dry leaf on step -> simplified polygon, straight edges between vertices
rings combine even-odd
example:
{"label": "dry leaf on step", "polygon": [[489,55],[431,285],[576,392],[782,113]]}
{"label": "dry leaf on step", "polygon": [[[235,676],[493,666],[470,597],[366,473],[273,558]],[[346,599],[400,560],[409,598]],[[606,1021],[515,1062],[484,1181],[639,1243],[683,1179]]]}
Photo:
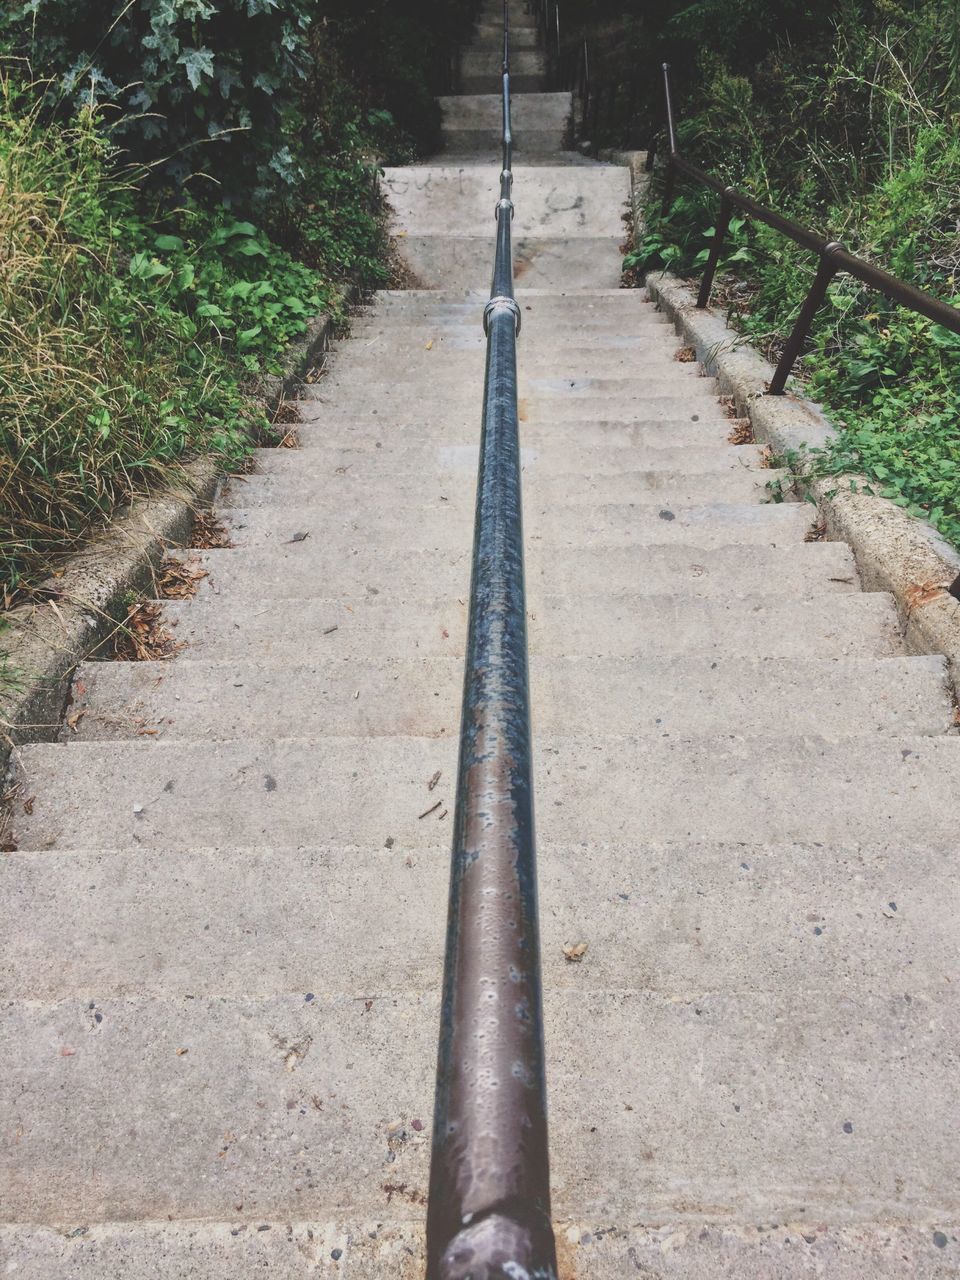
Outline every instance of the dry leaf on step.
{"label": "dry leaf on step", "polygon": [[567,944],[563,946],[563,951],[565,958],[568,962],[580,962],[587,951],[589,945],[585,942],[580,942],[573,944]]}

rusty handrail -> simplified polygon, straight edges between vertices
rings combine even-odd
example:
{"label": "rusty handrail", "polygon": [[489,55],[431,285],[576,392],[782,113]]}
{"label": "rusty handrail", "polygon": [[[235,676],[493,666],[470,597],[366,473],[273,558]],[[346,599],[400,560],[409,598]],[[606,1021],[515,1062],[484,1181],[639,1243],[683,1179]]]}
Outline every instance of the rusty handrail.
{"label": "rusty handrail", "polygon": [[696,305],[703,310],[707,305],[732,211],[736,208],[771,227],[817,255],[819,262],[817,272],[805,299],[769,386],[769,394],[783,395],[786,382],[806,340],[813,318],[824,300],[830,282],[838,272],[843,271],[894,301],[960,335],[960,309],[938,299],[849,252],[839,241],[828,241],[782,215],[762,205],[703,171],[680,154],[677,143],[669,64],[662,63],[668,149],[662,211],[665,216],[671,203],[677,172],[720,194],[720,206],[710,250],[701,281]]}
{"label": "rusty handrail", "polygon": [[427,1218],[427,1280],[504,1280],[508,1277],[556,1280],[556,1255],[551,1223],[527,658],[516,357],[521,312],[514,298],[511,237],[513,211],[508,12],[504,0],[503,151],[493,284],[483,315],[487,349],[471,587]]}

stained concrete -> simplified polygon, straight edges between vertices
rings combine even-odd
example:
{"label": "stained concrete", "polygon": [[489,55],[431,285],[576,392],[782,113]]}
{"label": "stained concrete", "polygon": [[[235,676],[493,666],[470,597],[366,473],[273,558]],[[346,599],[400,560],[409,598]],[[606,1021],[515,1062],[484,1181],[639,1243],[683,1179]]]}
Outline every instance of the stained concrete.
{"label": "stained concrete", "polygon": [[[955,837],[960,748],[940,657],[907,657],[892,597],[864,588],[847,546],[820,538],[811,506],[776,502],[786,478],[747,438],[643,292],[617,289],[630,170],[567,153],[570,95],[517,93],[515,178],[523,467],[553,1190],[562,1279],[957,1277],[958,1051]],[[444,100],[445,152],[386,179],[400,248],[428,288],[377,294],[304,395],[299,449],[257,452],[258,474],[233,480],[220,508],[235,547],[180,555],[206,571],[194,599],[164,602],[165,625],[183,648],[168,662],[82,666],[59,743],[24,747],[17,756],[11,844],[0,877],[0,979],[5,1000],[0,1268],[25,1280],[218,1280],[267,1272],[281,1280],[419,1278],[483,365],[480,319],[492,262],[499,100],[494,94]],[[489,7],[464,70],[472,77],[496,75],[496,12]],[[522,24],[518,75],[537,75],[536,37]],[[565,960],[564,945],[587,942],[580,964]]]}

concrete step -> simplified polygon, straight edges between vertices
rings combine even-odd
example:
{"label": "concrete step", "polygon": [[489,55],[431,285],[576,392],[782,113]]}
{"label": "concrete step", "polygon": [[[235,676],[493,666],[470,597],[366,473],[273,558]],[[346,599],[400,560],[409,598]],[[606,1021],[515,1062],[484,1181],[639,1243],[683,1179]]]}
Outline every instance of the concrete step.
{"label": "concrete step", "polygon": [[[743,545],[786,546],[802,543],[811,525],[811,512],[804,503],[746,505],[718,504],[670,509],[628,504],[611,504],[587,508],[529,504],[523,516],[526,544],[544,543],[552,548],[645,542],[703,547]],[[334,522],[326,508],[291,505],[285,486],[269,477],[251,476],[237,483],[229,496],[233,504],[219,510],[236,547],[286,546],[293,534],[305,532],[331,546],[352,549],[360,538],[396,548],[427,545],[446,546],[453,550],[472,545],[474,506],[470,497],[454,503],[438,499],[415,506],[386,506],[368,513],[347,515]]]}
{"label": "concrete step", "polygon": [[[531,663],[531,695],[538,732],[550,734],[610,733],[692,737],[720,734],[734,722],[741,733],[819,734],[838,737],[880,734],[915,735],[950,733],[954,723],[943,658],[782,660],[749,658],[560,658],[537,655]],[[189,651],[174,662],[98,662],[81,664],[75,681],[71,714],[81,718],[61,734],[67,744],[154,736],[165,741],[257,737],[441,735],[457,732],[464,668],[459,657],[391,660],[335,658],[267,668],[260,662],[191,662]]]}
{"label": "concrete step", "polygon": [[[493,69],[470,74],[462,71],[460,81],[462,92],[466,94],[481,95],[502,92],[502,72],[497,69],[498,61],[496,55],[491,54],[482,60]],[[548,79],[543,70],[530,72],[511,72],[510,81],[512,102],[518,101],[517,95],[539,94],[547,89]],[[511,60],[512,64],[516,55],[512,55]]]}
{"label": "concrete step", "polygon": [[[524,422],[522,430],[522,447],[535,449],[577,447],[587,448],[654,449],[674,448],[729,447],[733,423],[726,419],[694,422],[687,419],[629,423],[619,421],[571,420],[550,423],[543,418]],[[411,417],[409,411],[398,419],[372,417],[351,420],[332,416],[325,404],[301,405],[304,419],[296,428],[300,448],[310,454],[318,445],[327,447],[335,440],[347,447],[407,447],[463,445],[479,435],[479,418],[464,412],[455,417],[448,414]],[[236,489],[257,476],[236,476],[229,481]]]}
{"label": "concrete step", "polygon": [[[594,589],[576,598],[543,595],[528,610],[528,635],[531,654],[629,656],[710,655],[714,660],[740,654],[780,658],[894,656],[903,652],[899,623],[892,597],[882,593],[829,593],[798,596],[704,597],[685,595],[600,595]],[[209,592],[191,602],[164,601],[164,615],[173,635],[184,644],[189,659],[248,659],[268,663],[291,663],[338,654],[358,658],[463,656],[466,635],[467,596],[431,596],[428,583],[404,598],[382,599],[377,592],[360,601],[324,598],[291,599],[291,613],[270,602],[238,600]]]}
{"label": "concrete step", "polygon": [[[409,445],[389,440],[380,448],[372,441],[364,448],[327,443],[315,443],[310,449],[257,449],[253,455],[260,473],[293,478],[339,476],[345,469],[363,481],[461,472],[475,478],[479,461],[479,444],[439,444]],[[598,476],[635,471],[680,473],[686,464],[691,474],[771,470],[762,466],[762,456],[757,446],[724,444],[715,446],[620,447],[616,445],[521,447],[521,466],[525,477],[548,476],[557,472]]]}
{"label": "concrete step", "polygon": [[[419,1280],[426,1264],[421,1224],[391,1222],[381,1214],[367,1221],[355,1219],[291,1221],[289,1216],[250,1227],[237,1221],[176,1223],[134,1222],[98,1223],[76,1236],[45,1225],[0,1227],[0,1259],[15,1265],[19,1280],[46,1280],[83,1274],[84,1280],[115,1280],[121,1273],[134,1280],[223,1280],[224,1276],[270,1273],[280,1280],[313,1280],[335,1255],[352,1280]],[[751,1224],[702,1225],[696,1231],[679,1229],[676,1222],[654,1227],[624,1226],[611,1231],[605,1219],[555,1219],[562,1265],[581,1280],[620,1280],[633,1268],[658,1280],[725,1280],[734,1275],[746,1280],[807,1280],[811,1274],[828,1275],[834,1280],[901,1280],[905,1274],[920,1280],[947,1280],[953,1262],[942,1257],[940,1238],[955,1248],[960,1228],[946,1220],[915,1226],[858,1220],[852,1225],[811,1228],[803,1221],[773,1230]]]}
{"label": "concrete step", "polygon": [[[704,378],[699,363],[677,361],[677,345],[668,341],[644,348],[607,347],[588,351],[550,352],[547,342],[525,347],[518,364],[520,387],[543,382],[589,384],[599,379],[631,378],[638,393],[651,384],[670,383],[695,387],[701,379],[715,387],[715,380]],[[463,347],[428,337],[424,342],[404,343],[399,353],[391,340],[347,342],[328,354],[324,367],[326,379],[369,378],[380,374],[386,379],[407,381],[415,377],[448,383],[484,376],[485,346],[482,342]]]}
{"label": "concrete step", "polygon": [[[217,742],[133,741],[25,746],[19,751],[16,778],[33,811],[16,815],[14,830],[21,849],[157,847],[174,844],[238,846],[324,842],[380,845],[389,835],[410,848],[433,830],[445,834],[439,809],[421,818],[438,800],[449,806],[456,763],[456,737],[339,738],[332,753],[329,739],[253,740]],[[593,736],[559,737],[538,733],[535,748],[538,828],[543,841],[603,841],[637,837],[667,841],[679,839],[766,841],[908,840],[935,843],[954,839],[956,778],[960,760],[960,737],[828,738],[779,735],[745,736],[728,733],[714,737]],[[428,791],[427,784],[439,768],[448,782],[441,793]]]}
{"label": "concrete step", "polygon": [[[703,400],[717,401],[718,389],[715,378],[699,376],[699,370],[667,361],[653,368],[638,370],[630,363],[618,361],[608,370],[598,370],[596,376],[565,371],[548,376],[543,366],[521,369],[518,381],[519,399],[540,398],[568,400],[579,397],[587,403],[612,399],[638,403],[648,396],[653,400],[672,399],[692,403],[695,412]],[[483,390],[483,360],[480,356],[466,363],[436,359],[425,369],[415,359],[399,361],[394,376],[388,383],[390,398],[406,397],[415,404],[417,391],[428,387],[430,399],[475,395]],[[331,365],[321,381],[310,386],[316,388],[316,395],[328,400],[335,398],[350,406],[358,398],[370,400],[376,366],[367,366],[366,372],[344,366]],[[717,404],[720,416],[725,411]]]}
{"label": "concrete step", "polygon": [[[590,170],[590,183],[584,183],[580,170],[562,166],[539,166],[514,183],[515,214],[512,231],[517,241],[532,237],[572,239],[606,237],[624,239],[623,208],[630,195],[630,173],[625,166],[609,165]],[[473,166],[419,165],[384,169],[383,188],[393,212],[395,229],[410,235],[486,237],[492,270],[495,230],[494,209],[500,193],[499,167]]]}
{"label": "concrete step", "polygon": [[[520,94],[512,104],[512,118],[514,145],[518,159],[526,152],[551,153],[562,150],[572,115],[572,97],[569,92]],[[483,151],[499,146],[501,139],[501,98],[496,94],[439,97],[443,136],[446,149],[457,152]]]}
{"label": "concrete step", "polygon": [[[502,74],[503,52],[502,31],[500,39],[485,42],[475,42],[460,56],[460,72],[465,79],[475,75],[497,76],[498,81]],[[511,31],[509,65],[511,88],[516,84],[515,78],[527,75],[544,75],[546,67],[546,59],[539,49],[533,48],[513,47],[515,34]]]}
{"label": "concrete step", "polygon": [[[621,236],[581,237],[574,243],[560,236],[550,238],[535,235],[515,238],[513,245],[515,278],[546,287],[567,286],[571,291],[589,287],[598,282],[613,286],[619,281],[622,269]],[[454,237],[437,234],[408,234],[399,244],[404,261],[423,285],[437,287],[450,283],[471,287],[489,280],[493,266],[492,231],[484,235]]]}
{"label": "concrete step", "polygon": [[[567,368],[578,360],[584,363],[613,356],[634,362],[641,371],[649,361],[670,360],[677,364],[678,340],[668,324],[645,325],[643,333],[601,332],[585,327],[574,345],[570,345],[572,333],[567,327],[536,331],[532,320],[523,332],[518,351],[519,366],[522,372],[532,362],[543,362],[552,350],[557,354],[551,372]],[[427,351],[427,343],[434,344],[429,350],[445,356],[486,350],[486,340],[476,311],[471,321],[457,326],[420,324],[415,329],[403,321],[354,323],[350,338],[335,345],[328,354],[330,359],[337,359],[342,352],[374,355],[379,351],[397,347],[414,355]]]}
{"label": "concrete step", "polygon": [[[526,577],[531,602],[546,594],[580,594],[603,586],[608,593],[633,592],[653,595],[671,593],[722,597],[763,593],[773,596],[856,591],[859,583],[852,555],[845,544],[817,543],[782,548],[763,546],[704,548],[638,544],[597,548],[571,548],[560,557],[538,544],[527,548]],[[327,547],[318,537],[267,549],[224,550],[178,553],[207,568],[209,575],[199,586],[199,596],[217,593],[256,602],[294,597],[362,600],[374,592],[390,598],[441,593],[466,598],[470,587],[471,547],[401,551],[370,546],[368,539],[358,535],[356,547],[347,555],[342,547]]]}
{"label": "concrete step", "polygon": [[[519,422],[540,421],[570,422],[604,420],[628,424],[661,420],[724,423],[730,420],[713,392],[695,393],[691,390],[679,395],[650,396],[625,393],[587,397],[581,393],[528,392],[518,397]],[[403,422],[415,417],[435,420],[444,415],[468,413],[476,424],[482,409],[482,380],[458,394],[451,390],[433,392],[424,382],[411,386],[387,385],[379,394],[372,389],[326,389],[323,382],[318,383],[303,402],[305,416],[313,415],[312,403],[323,407],[316,411],[332,416],[338,413],[353,421],[368,415],[386,421]]]}
{"label": "concrete step", "polygon": [[[4,1011],[7,1087],[17,1100],[17,1142],[4,1149],[25,1173],[6,1181],[4,1207],[10,1218],[70,1225],[115,1219],[222,1218],[236,1223],[347,1216],[422,1222],[429,1152],[438,1006],[436,998],[367,991],[348,997],[296,994],[268,999],[103,999],[11,1004]],[[691,1204],[688,1188],[694,1180],[717,1218],[844,1225],[863,1213],[928,1224],[957,1214],[953,1133],[942,1121],[956,1103],[951,1061],[957,1049],[958,1009],[948,990],[919,991],[910,988],[863,994],[745,992],[547,992],[545,1004],[555,1212],[615,1223],[643,1206],[644,1218],[699,1225],[700,1201]],[[904,1190],[898,1195],[891,1186],[890,1169],[903,1169]]]}
{"label": "concrete step", "polygon": [[[489,287],[479,286],[471,289],[447,287],[440,290],[426,290],[413,288],[377,290],[374,295],[377,306],[404,308],[422,303],[432,306],[466,306],[485,302],[489,297]],[[614,310],[640,308],[657,309],[645,289],[626,289],[621,286],[607,287],[596,286],[576,297],[585,310],[610,307]],[[569,307],[569,291],[564,289],[546,290],[519,285],[515,291],[517,300],[525,305]],[[605,170],[612,166],[596,166]]]}
{"label": "concrete step", "polygon": [[[670,511],[695,505],[767,503],[770,498],[769,485],[790,480],[787,473],[775,470],[750,471],[741,467],[730,471],[676,472],[658,470],[610,472],[588,475],[578,472],[538,472],[532,468],[523,478],[524,500],[527,505],[581,507],[622,504],[651,505]],[[308,455],[303,450],[301,465],[282,467],[271,462],[271,476],[282,476],[286,500],[295,506],[329,502],[331,515],[354,511],[360,506],[402,509],[418,508],[426,502],[445,499],[459,506],[472,503],[477,476],[468,466],[441,471],[431,468],[419,475],[412,472],[390,475],[372,491],[373,481],[359,469],[333,474],[322,467],[311,468]]]}
{"label": "concrete step", "polygon": [[[396,397],[384,406],[370,399],[360,405],[344,397],[316,394],[297,403],[300,418],[307,423],[321,424],[333,439],[343,430],[345,442],[359,428],[384,443],[410,426],[431,432],[445,427],[450,438],[467,431],[469,437],[479,432],[482,410],[482,383],[479,389],[463,395],[426,396],[419,399]],[[592,414],[588,405],[575,399],[565,402],[554,397],[519,396],[518,408],[522,439],[529,428],[545,430],[554,426],[560,434],[602,423],[622,430],[689,427],[722,432],[728,437],[734,425],[721,405],[701,402],[695,409],[676,397],[617,399],[596,406]]]}
{"label": "concrete step", "polygon": [[[439,987],[446,908],[449,849],[435,840],[414,847],[177,848],[5,854],[1,910],[7,926],[0,935],[0,978],[4,1000],[60,1001],[95,992],[98,998],[263,998],[294,994],[396,994]],[[938,989],[957,961],[956,928],[960,888],[952,872],[956,844],[843,843],[826,852],[819,844],[660,844],[636,840],[629,844],[539,844],[539,878],[544,976],[549,990],[758,991],[776,994],[883,992]],[[573,937],[590,941],[580,966],[566,963],[562,949]],[[370,934],[370,903],[388,903],[389,928]]]}

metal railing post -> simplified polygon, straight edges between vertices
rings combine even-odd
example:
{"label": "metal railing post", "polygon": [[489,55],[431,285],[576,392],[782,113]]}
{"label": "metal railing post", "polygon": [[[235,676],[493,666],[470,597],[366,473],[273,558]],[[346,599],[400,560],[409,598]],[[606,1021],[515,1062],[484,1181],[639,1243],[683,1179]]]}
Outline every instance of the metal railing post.
{"label": "metal railing post", "polygon": [[[822,304],[830,281],[841,270],[887,298],[960,335],[960,308],[936,298],[846,250],[838,241],[825,242],[822,237],[716,179],[682,156],[678,151],[668,63],[662,66],[669,153],[667,163],[662,210],[662,217],[668,213],[677,173],[682,174],[722,196],[717,226],[698,294],[697,307],[706,306],[732,209],[737,209],[770,227],[819,257],[818,269],[770,384],[769,394],[782,395],[790,372],[801,352],[816,312]],[[653,165],[648,154],[648,170]]]}
{"label": "metal railing post", "polygon": [[503,166],[496,212],[496,252],[491,296],[482,313],[487,351],[464,685],[427,1218],[427,1280],[496,1280],[507,1276],[557,1280],[556,1252],[551,1222],[525,605],[516,347],[521,311],[514,297],[512,257],[512,146],[507,5],[504,1]]}
{"label": "metal railing post", "polygon": [[677,146],[670,79],[670,63],[664,62],[662,66],[666,111],[666,121],[668,141],[668,153],[663,196],[661,210],[661,217],[667,217],[672,200],[676,175],[675,159],[677,154]]}
{"label": "metal railing post", "polygon": [[830,242],[824,248],[814,280],[808,292],[769,386],[769,395],[783,395],[786,381],[802,349],[815,315],[824,301],[827,289],[839,267],[832,255],[837,251],[843,251],[843,246],[838,242]]}
{"label": "metal railing post", "polygon": [[709,254],[701,281],[696,306],[700,309],[707,308],[713,281],[722,250],[725,237],[728,230],[733,207],[730,198],[735,192],[733,188],[728,188],[721,197],[717,220]]}

